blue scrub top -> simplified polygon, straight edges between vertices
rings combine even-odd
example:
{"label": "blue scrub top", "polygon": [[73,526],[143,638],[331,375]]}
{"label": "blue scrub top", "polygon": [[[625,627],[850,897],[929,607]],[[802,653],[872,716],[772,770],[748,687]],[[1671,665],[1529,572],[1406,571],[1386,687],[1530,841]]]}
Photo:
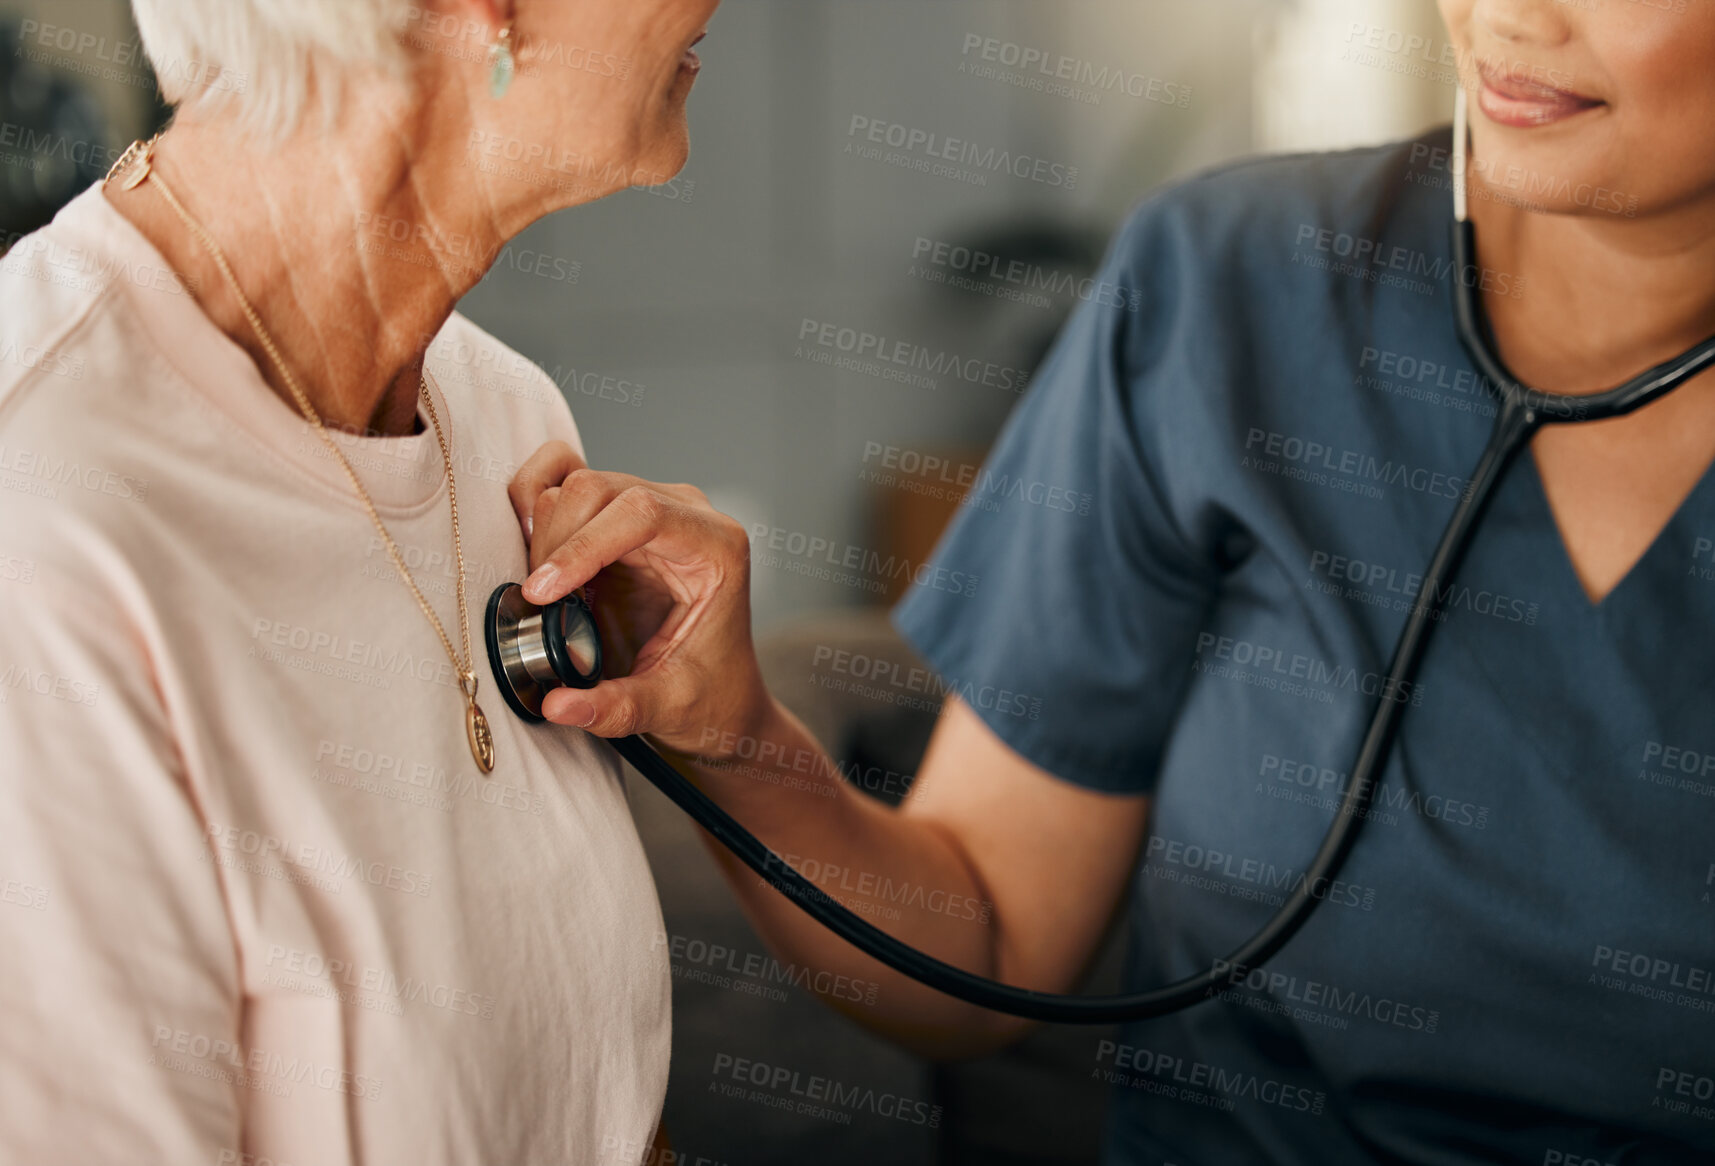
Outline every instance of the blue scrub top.
{"label": "blue scrub top", "polygon": [[[1452,270],[1446,129],[1417,141],[1372,150],[1248,161],[1177,185],[1144,202],[1116,241],[1101,279],[1142,294],[1083,305],[1019,408],[937,553],[937,565],[981,582],[974,590],[918,586],[896,612],[897,627],[1006,744],[1061,779],[1095,790],[1153,796],[1152,821],[1134,887],[1126,988],[1138,990],[1198,971],[1248,938],[1299,879],[1330,821],[1422,571],[1489,435],[1495,405],[1456,341],[1451,280],[1481,280],[1493,295],[1555,295],[1510,272]],[[1709,1163],[1715,1159],[1715,474],[1706,474],[1634,570],[1596,606],[1581,591],[1528,451],[1511,466],[1452,589],[1352,858],[1300,935],[1266,967],[1188,1012],[1123,1027],[1115,1040],[1092,1041],[1090,1075],[1114,1084],[1106,1161],[1131,1166],[1255,1163]]]}

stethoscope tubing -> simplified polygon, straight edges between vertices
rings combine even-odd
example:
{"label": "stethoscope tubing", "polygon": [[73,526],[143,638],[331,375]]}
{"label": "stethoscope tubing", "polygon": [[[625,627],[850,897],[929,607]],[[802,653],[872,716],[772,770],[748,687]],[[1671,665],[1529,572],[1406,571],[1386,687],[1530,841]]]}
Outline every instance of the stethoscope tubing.
{"label": "stethoscope tubing", "polygon": [[[1340,873],[1366,820],[1378,773],[1386,764],[1427,645],[1459,567],[1503,475],[1540,426],[1622,415],[1659,398],[1715,362],[1715,337],[1612,390],[1591,396],[1550,395],[1524,386],[1496,355],[1480,301],[1480,280],[1466,277],[1476,264],[1474,230],[1467,216],[1465,173],[1467,122],[1466,94],[1459,89],[1455,109],[1455,211],[1452,240],[1454,317],[1460,339],[1500,406],[1484,451],[1440,538],[1390,660],[1389,668],[1334,817],[1310,864],[1272,917],[1228,957],[1197,973],[1144,992],[1102,996],[1062,995],[1006,985],[942,962],[879,930],[791,867],[636,735],[608,742],[640,774],[755,873],[819,923],[885,965],[937,991],[987,1009],[1041,1022],[1101,1024],[1154,1018],[1189,1007],[1231,986],[1278,953],[1301,929],[1324,897],[1318,893]],[[509,703],[529,719],[539,720],[509,697]],[[500,655],[490,643],[498,674]]]}
{"label": "stethoscope tubing", "polygon": [[937,960],[878,929],[799,874],[638,737],[617,738],[610,742],[628,763],[746,865],[816,921],[892,969],[945,994],[988,1009],[1033,1020],[1069,1024],[1101,1024],[1152,1018],[1186,1008],[1239,981],[1286,945],[1309,918],[1347,858],[1361,828],[1375,785],[1373,775],[1384,765],[1432,626],[1474,528],[1505,468],[1527,439],[1531,429],[1521,408],[1505,407],[1472,481],[1445,530],[1394,653],[1389,672],[1334,819],[1316,855],[1274,916],[1230,956],[1198,973],[1148,991],[1110,996],[1070,996],[1005,985]]}

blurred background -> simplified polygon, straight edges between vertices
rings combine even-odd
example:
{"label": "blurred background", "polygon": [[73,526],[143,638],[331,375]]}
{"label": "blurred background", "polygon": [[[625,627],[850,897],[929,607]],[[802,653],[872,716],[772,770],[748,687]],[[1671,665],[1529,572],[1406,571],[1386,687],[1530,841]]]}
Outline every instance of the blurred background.
{"label": "blurred background", "polygon": [[[930,699],[883,684],[838,687],[823,663],[840,650],[870,666],[910,658],[885,621],[910,572],[882,569],[838,579],[818,566],[854,547],[871,563],[921,564],[1018,395],[941,373],[891,380],[879,364],[847,361],[840,337],[869,334],[919,347],[928,362],[980,360],[1019,378],[1036,368],[1127,210],[1165,181],[1254,152],[1343,148],[1400,138],[1451,118],[1452,58],[1431,0],[726,0],[700,50],[705,65],[692,100],[693,157],[677,180],[558,215],[533,227],[461,306],[466,315],[547,369],[569,400],[594,467],[695,484],[753,530],[755,626],[774,689],[877,796],[895,800],[906,790],[936,712]],[[663,898],[675,975],[675,1054],[665,1118],[678,1166],[1093,1163],[1105,1098],[1089,1072],[1100,1030],[1044,1031],[998,1057],[936,1067],[889,1048],[820,1004],[766,950],[739,914],[693,829],[639,780],[632,795]],[[166,117],[124,0],[0,0],[0,252],[42,223]],[[917,1121],[860,1108],[836,1122],[718,1096],[712,1067],[719,1056],[742,1057],[905,1099]],[[955,138],[1044,162],[1041,180],[999,172],[924,173],[868,146],[871,126]],[[1111,942],[1088,987],[1114,990],[1117,944]]]}

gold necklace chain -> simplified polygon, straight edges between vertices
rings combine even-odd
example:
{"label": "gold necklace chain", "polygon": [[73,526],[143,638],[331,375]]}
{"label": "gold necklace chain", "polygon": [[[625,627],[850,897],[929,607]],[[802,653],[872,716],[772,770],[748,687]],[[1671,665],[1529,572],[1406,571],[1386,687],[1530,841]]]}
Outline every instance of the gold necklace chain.
{"label": "gold necklace chain", "polygon": [[123,185],[129,191],[150,179],[190,232],[208,252],[300,410],[343,469],[383,541],[398,572],[436,632],[457,673],[466,702],[466,729],[473,757],[485,776],[494,768],[494,744],[489,722],[476,702],[477,682],[470,646],[465,567],[458,516],[455,474],[449,443],[439,421],[424,369],[419,380],[419,397],[428,412],[442,456],[447,481],[457,573],[457,599],[463,656],[455,651],[446,630],[411,575],[401,551],[387,529],[373,501],[341,449],[288,368],[275,343],[242,290],[221,249],[206,229],[188,212],[160,175],[153,172],[152,153],[160,134],[146,142],[134,143],[111,169],[103,185],[135,163],[139,168]]}

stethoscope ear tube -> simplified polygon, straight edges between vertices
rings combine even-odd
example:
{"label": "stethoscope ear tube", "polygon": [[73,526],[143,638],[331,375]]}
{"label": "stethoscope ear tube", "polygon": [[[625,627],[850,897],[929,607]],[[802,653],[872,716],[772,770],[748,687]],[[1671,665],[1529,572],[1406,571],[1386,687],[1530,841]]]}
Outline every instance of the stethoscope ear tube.
{"label": "stethoscope ear tube", "polygon": [[1548,423],[1580,422],[1623,416],[1660,398],[1715,364],[1715,335],[1612,389],[1589,395],[1555,394],[1529,388],[1511,372],[1498,353],[1481,301],[1484,272],[1478,265],[1474,224],[1469,219],[1470,168],[1469,100],[1462,84],[1456,88],[1452,160],[1454,219],[1452,228],[1453,308],[1460,342],[1496,395],[1525,407],[1526,421]]}

